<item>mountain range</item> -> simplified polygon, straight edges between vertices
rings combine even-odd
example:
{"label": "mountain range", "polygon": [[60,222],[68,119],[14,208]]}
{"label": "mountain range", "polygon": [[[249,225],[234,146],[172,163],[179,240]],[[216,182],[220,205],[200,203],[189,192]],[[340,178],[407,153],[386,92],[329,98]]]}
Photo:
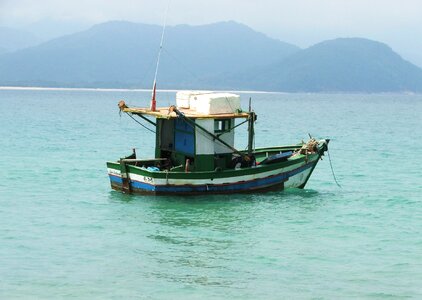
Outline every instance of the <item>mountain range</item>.
{"label": "mountain range", "polygon": [[30,32],[22,30],[6,27],[0,27],[0,54],[11,52],[28,47],[33,46],[41,42],[37,36]]}
{"label": "mountain range", "polygon": [[[341,38],[322,42],[306,49],[268,37],[242,24],[231,21],[199,26],[180,25],[167,26],[158,77],[158,87],[180,89],[239,89],[296,92],[422,92],[422,69],[406,61],[385,44],[361,38]],[[162,28],[158,26],[120,21],[113,21],[93,26],[87,30],[53,39],[35,46],[0,54],[0,85],[5,86],[93,87],[116,88],[150,88],[154,75]],[[5,44],[0,34],[0,47]]]}

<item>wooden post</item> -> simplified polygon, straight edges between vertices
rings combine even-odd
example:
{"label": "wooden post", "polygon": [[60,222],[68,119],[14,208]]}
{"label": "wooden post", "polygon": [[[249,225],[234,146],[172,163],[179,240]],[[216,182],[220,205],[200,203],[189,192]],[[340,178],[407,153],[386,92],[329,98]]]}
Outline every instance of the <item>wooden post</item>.
{"label": "wooden post", "polygon": [[248,156],[251,156],[253,152],[253,148],[254,132],[254,128],[255,114],[256,113],[252,112],[251,103],[251,98],[249,98],[249,110],[248,129]]}
{"label": "wooden post", "polygon": [[131,192],[130,177],[129,179],[126,162],[124,159],[120,159],[120,168],[122,183],[122,193],[126,193],[130,194]]}

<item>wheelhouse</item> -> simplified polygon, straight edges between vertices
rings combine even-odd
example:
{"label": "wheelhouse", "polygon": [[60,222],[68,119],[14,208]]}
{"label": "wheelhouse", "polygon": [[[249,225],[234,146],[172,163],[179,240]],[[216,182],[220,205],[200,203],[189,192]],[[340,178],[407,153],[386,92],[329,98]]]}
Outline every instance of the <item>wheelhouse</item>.
{"label": "wheelhouse", "polygon": [[177,107],[158,108],[154,111],[136,108],[124,108],[125,112],[138,115],[144,118],[148,116],[156,118],[155,124],[156,128],[156,138],[155,157],[170,160],[172,170],[205,171],[224,170],[232,167],[233,155],[237,155],[234,147],[236,119],[249,119],[250,113],[241,111],[239,96],[227,93],[187,92],[178,92],[176,97]]}

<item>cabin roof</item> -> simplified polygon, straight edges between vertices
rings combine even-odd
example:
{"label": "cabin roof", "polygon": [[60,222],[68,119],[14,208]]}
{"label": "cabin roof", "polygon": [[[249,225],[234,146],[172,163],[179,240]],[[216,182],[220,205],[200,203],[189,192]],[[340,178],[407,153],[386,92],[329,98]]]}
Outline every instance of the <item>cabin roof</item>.
{"label": "cabin roof", "polygon": [[[248,118],[249,114],[245,112],[233,113],[211,114],[206,114],[198,113],[196,110],[184,108],[178,108],[178,110],[184,114],[187,118],[206,119],[221,119],[244,118]],[[148,108],[141,108],[128,107],[121,109],[125,112],[140,115],[146,115],[151,116],[157,118],[164,118],[168,119],[177,118],[177,114],[173,111],[171,111],[170,107],[157,107],[155,111],[153,111]]]}

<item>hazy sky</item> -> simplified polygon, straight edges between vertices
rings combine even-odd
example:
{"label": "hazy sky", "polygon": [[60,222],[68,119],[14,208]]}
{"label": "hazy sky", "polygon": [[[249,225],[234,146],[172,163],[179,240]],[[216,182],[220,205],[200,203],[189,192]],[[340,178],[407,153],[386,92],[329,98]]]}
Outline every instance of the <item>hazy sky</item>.
{"label": "hazy sky", "polygon": [[[234,20],[245,24],[272,37],[304,47],[314,44],[323,40],[339,37],[364,37],[385,42],[407,59],[422,66],[422,0],[266,0],[252,0],[248,1],[234,0],[170,0],[168,24],[202,24],[226,20]],[[93,24],[111,20],[124,20],[157,24],[161,24],[168,0],[147,1],[143,0],[42,0],[0,0],[0,24],[15,27],[47,19],[85,24]]]}

